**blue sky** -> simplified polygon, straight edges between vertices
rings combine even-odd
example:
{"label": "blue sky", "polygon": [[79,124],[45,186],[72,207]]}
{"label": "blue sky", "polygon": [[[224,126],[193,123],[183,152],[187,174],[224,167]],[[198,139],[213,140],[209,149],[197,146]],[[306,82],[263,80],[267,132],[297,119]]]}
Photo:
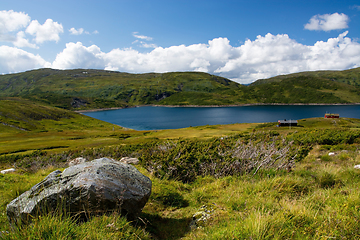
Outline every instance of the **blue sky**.
{"label": "blue sky", "polygon": [[56,1],[34,0],[30,1],[6,0],[0,4],[0,73],[6,74],[45,67],[60,69],[91,68],[113,70],[134,73],[180,71],[202,71],[226,77],[241,83],[248,83],[262,78],[302,71],[327,70],[339,70],[360,67],[360,1],[302,0],[255,0],[251,1],[213,0],[136,0],[100,1],[90,0]]}

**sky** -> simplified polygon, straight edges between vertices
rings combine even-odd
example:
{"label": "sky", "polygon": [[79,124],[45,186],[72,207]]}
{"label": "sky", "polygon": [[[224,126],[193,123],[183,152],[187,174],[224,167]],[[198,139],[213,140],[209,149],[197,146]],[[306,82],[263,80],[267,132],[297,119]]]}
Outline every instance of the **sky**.
{"label": "sky", "polygon": [[16,73],[41,68],[66,69],[89,68],[134,73],[185,71],[200,71],[225,77],[242,84],[247,84],[260,79],[297,72],[321,70],[342,70],[360,67],[360,2],[351,0],[220,0],[71,0],[56,1],[52,0],[2,0],[0,4],[0,74]]}

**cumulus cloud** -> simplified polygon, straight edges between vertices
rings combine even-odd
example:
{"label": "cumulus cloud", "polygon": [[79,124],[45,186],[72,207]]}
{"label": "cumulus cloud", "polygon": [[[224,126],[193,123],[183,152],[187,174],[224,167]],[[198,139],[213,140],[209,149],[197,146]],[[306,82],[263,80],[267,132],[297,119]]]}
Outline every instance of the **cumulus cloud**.
{"label": "cumulus cloud", "polygon": [[268,33],[265,37],[260,36],[254,41],[247,41],[237,49],[240,57],[231,59],[222,67],[216,70],[215,72],[238,81],[244,83],[253,81],[257,79],[271,77],[277,75],[304,71],[321,70],[341,70],[360,66],[360,44],[346,37],[348,32],[344,32],[336,38],[330,38],[327,42],[319,41],[312,46],[303,45],[291,39],[285,34],[275,36]]}
{"label": "cumulus cloud", "polygon": [[53,68],[61,69],[76,68],[93,68],[97,69],[100,68],[104,68],[105,64],[103,58],[104,53],[101,52],[99,47],[95,45],[88,47],[83,46],[82,42],[72,43],[66,43],[66,47],[61,53],[57,54],[56,58],[52,65]]}
{"label": "cumulus cloud", "polygon": [[14,46],[22,48],[20,47],[23,47],[38,48],[38,46],[36,44],[30,43],[28,39],[25,38],[25,33],[23,31],[19,31],[21,32],[18,32],[16,36],[16,40],[14,41],[13,42]]}
{"label": "cumulus cloud", "polygon": [[25,27],[28,25],[31,19],[28,15],[22,12],[15,12],[12,10],[7,11],[3,10],[4,11],[0,11],[0,33],[5,33],[15,31]]}
{"label": "cumulus cloud", "polygon": [[17,48],[6,46],[0,46],[0,73],[11,73],[24,71],[32,69],[47,67],[49,67],[52,65],[46,61],[38,55],[33,54]]}
{"label": "cumulus cloud", "polygon": [[314,15],[304,27],[305,29],[310,30],[318,30],[327,31],[343,29],[348,28],[349,17],[345,14],[333,13],[335,14]]}
{"label": "cumulus cloud", "polygon": [[[61,24],[55,22],[51,19],[47,19],[43,25],[42,25],[36,20],[31,21],[31,18],[26,14],[22,12],[15,12],[12,10],[7,11],[0,11],[0,41],[8,42],[12,42],[15,47],[23,48],[21,47],[39,48],[35,43],[30,43],[29,39],[27,38],[25,33],[35,36],[33,40],[37,43],[42,43],[46,41],[54,41],[58,42],[60,38],[59,34],[63,32],[63,28]],[[18,31],[25,28],[27,29],[24,31]]]}
{"label": "cumulus cloud", "polygon": [[77,29],[73,28],[72,28],[70,29],[69,30],[70,34],[75,35],[80,35],[84,33],[85,34],[91,34],[87,31],[86,31],[82,28]]}
{"label": "cumulus cloud", "polygon": [[12,10],[7,11],[3,10],[4,11],[0,11],[0,41],[12,42],[17,41],[17,37],[11,32],[13,32],[25,27],[28,25],[31,19],[28,15],[22,12],[15,12]]}
{"label": "cumulus cloud", "polygon": [[285,34],[273,35],[269,33],[264,36],[259,36],[254,40],[246,40],[243,45],[236,47],[231,46],[228,38],[216,38],[205,43],[195,44],[187,46],[183,45],[173,46],[166,48],[158,47],[147,53],[142,53],[131,48],[121,49],[114,49],[107,53],[103,52],[95,45],[87,47],[80,43],[68,43],[63,51],[57,55],[51,67],[61,69],[84,68],[92,68],[113,70],[137,73],[148,72],[191,71],[202,71],[220,75],[242,83],[249,83],[262,78],[266,78],[278,75],[303,71],[320,70],[339,70],[360,67],[360,44],[345,36],[349,33],[346,31],[335,38],[331,38],[326,41],[319,41],[312,45],[304,45],[295,41]]}
{"label": "cumulus cloud", "polygon": [[43,25],[42,25],[36,20],[31,21],[29,25],[26,30],[26,33],[28,33],[34,36],[35,36],[35,42],[38,43],[42,43],[46,41],[53,41],[57,42],[61,39],[60,38],[59,34],[63,33],[63,28],[62,24],[55,22],[51,19],[47,19]]}

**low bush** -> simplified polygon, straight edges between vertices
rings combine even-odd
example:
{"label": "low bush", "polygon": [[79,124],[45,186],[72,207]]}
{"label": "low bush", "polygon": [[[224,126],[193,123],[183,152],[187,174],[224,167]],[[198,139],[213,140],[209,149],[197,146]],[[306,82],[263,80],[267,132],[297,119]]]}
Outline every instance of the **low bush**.
{"label": "low bush", "polygon": [[221,177],[235,175],[239,175],[252,172],[255,174],[261,169],[269,168],[290,170],[293,166],[300,148],[280,136],[273,134],[260,133],[249,136],[240,136],[236,135],[225,138],[218,138],[200,141],[196,140],[182,140],[175,142],[165,144],[159,144],[142,152],[141,160],[145,167],[157,177],[167,179],[174,179],[186,182],[192,182],[199,176],[208,176]]}

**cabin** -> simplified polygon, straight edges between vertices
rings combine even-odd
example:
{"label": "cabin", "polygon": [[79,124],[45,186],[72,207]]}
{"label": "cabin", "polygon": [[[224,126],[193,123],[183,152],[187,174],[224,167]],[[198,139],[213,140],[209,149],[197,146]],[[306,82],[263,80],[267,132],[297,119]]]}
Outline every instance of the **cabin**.
{"label": "cabin", "polygon": [[279,125],[278,123],[278,125],[279,127],[284,126],[297,126],[298,122],[297,120],[289,120],[283,119],[285,120],[278,120]]}
{"label": "cabin", "polygon": [[327,113],[326,113],[324,117],[325,118],[339,118],[339,114]]}

